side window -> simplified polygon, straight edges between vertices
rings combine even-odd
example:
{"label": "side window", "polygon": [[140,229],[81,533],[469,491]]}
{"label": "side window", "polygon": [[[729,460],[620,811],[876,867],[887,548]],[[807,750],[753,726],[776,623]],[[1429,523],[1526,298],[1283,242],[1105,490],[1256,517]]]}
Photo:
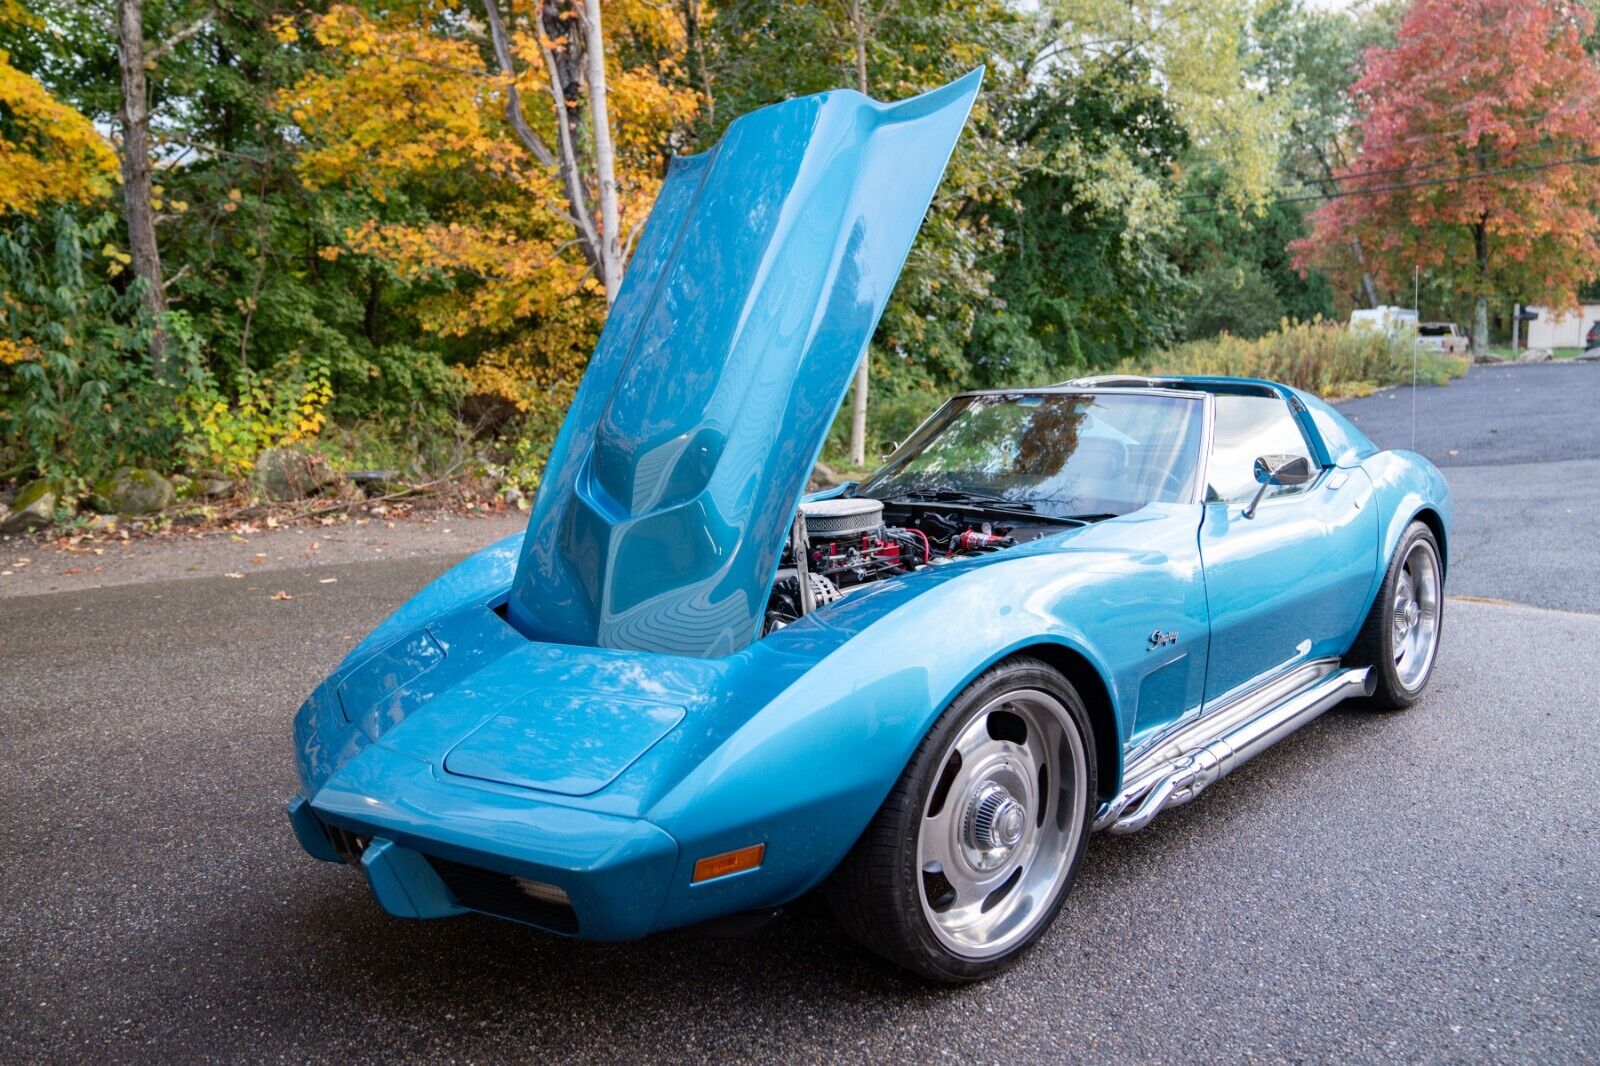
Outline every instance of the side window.
{"label": "side window", "polygon": [[[1215,396],[1215,421],[1213,446],[1208,471],[1208,500],[1230,502],[1250,500],[1259,487],[1254,475],[1255,458],[1267,455],[1302,456],[1315,464],[1301,429],[1283,400],[1275,396],[1219,394]],[[1284,495],[1304,491],[1305,486],[1281,486],[1268,490],[1267,496]]]}

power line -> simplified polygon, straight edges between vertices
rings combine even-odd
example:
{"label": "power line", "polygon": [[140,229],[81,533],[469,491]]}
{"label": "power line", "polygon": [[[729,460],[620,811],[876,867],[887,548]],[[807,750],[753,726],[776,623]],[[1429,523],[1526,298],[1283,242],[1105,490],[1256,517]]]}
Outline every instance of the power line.
{"label": "power line", "polygon": [[[1600,162],[1600,155],[1587,155],[1549,162],[1491,169],[1437,178],[1390,184],[1304,196],[1289,197],[1268,201],[1266,206],[1272,206],[1328,200],[1437,185],[1478,181],[1497,176],[1538,171],[1569,165],[1593,165]],[[1211,209],[1181,212],[1186,216],[1200,216],[1229,211],[1225,206],[1215,205]]]}
{"label": "power line", "polygon": [[[1460,163],[1460,158],[1442,158],[1435,160],[1423,161],[1391,167],[1341,172],[1325,178],[1314,178],[1290,183],[1289,188],[1328,186],[1364,178],[1431,170]],[[1528,151],[1549,150],[1562,146],[1556,142],[1526,144],[1495,150],[1492,154],[1499,157],[1506,157]],[[1215,198],[1214,193],[1196,192],[1180,195],[1178,200],[1211,200]]]}

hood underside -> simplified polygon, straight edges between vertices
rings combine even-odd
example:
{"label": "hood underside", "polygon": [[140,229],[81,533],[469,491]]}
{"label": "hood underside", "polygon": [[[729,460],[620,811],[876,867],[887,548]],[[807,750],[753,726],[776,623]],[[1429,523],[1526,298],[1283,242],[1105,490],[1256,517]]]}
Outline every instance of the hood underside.
{"label": "hood underside", "polygon": [[530,637],[551,642],[706,656],[728,654],[750,643],[758,630],[787,526],[854,369],[869,342],[979,88],[981,70],[923,96],[886,106],[849,90],[796,99],[743,116],[708,153],[674,159],[548,464],[532,514],[506,612],[510,621]]}

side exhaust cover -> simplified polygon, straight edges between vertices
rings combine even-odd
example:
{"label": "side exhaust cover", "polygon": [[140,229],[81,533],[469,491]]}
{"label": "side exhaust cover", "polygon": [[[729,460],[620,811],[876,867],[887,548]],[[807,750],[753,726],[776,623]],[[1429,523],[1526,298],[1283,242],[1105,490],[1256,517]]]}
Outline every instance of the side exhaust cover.
{"label": "side exhaust cover", "polygon": [[549,461],[532,513],[507,609],[509,621],[530,638],[551,642],[703,656],[729,655],[755,639],[788,524],[851,376],[876,326],[980,86],[981,68],[945,87],[898,104],[882,105],[852,91],[831,92],[777,104],[737,119],[708,153],[674,159]]}

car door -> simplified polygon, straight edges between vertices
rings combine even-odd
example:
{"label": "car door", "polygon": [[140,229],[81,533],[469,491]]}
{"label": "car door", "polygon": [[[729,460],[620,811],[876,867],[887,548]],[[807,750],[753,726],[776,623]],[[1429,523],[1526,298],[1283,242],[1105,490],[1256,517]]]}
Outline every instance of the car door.
{"label": "car door", "polygon": [[1304,485],[1269,487],[1251,517],[1245,515],[1259,486],[1253,468],[1258,455],[1296,455],[1318,464],[1300,425],[1282,396],[1266,391],[1255,394],[1218,394],[1200,544],[1211,629],[1205,696],[1209,708],[1292,665],[1311,659],[1338,655],[1361,618],[1377,552],[1378,527],[1371,483],[1359,468],[1323,468]]}

